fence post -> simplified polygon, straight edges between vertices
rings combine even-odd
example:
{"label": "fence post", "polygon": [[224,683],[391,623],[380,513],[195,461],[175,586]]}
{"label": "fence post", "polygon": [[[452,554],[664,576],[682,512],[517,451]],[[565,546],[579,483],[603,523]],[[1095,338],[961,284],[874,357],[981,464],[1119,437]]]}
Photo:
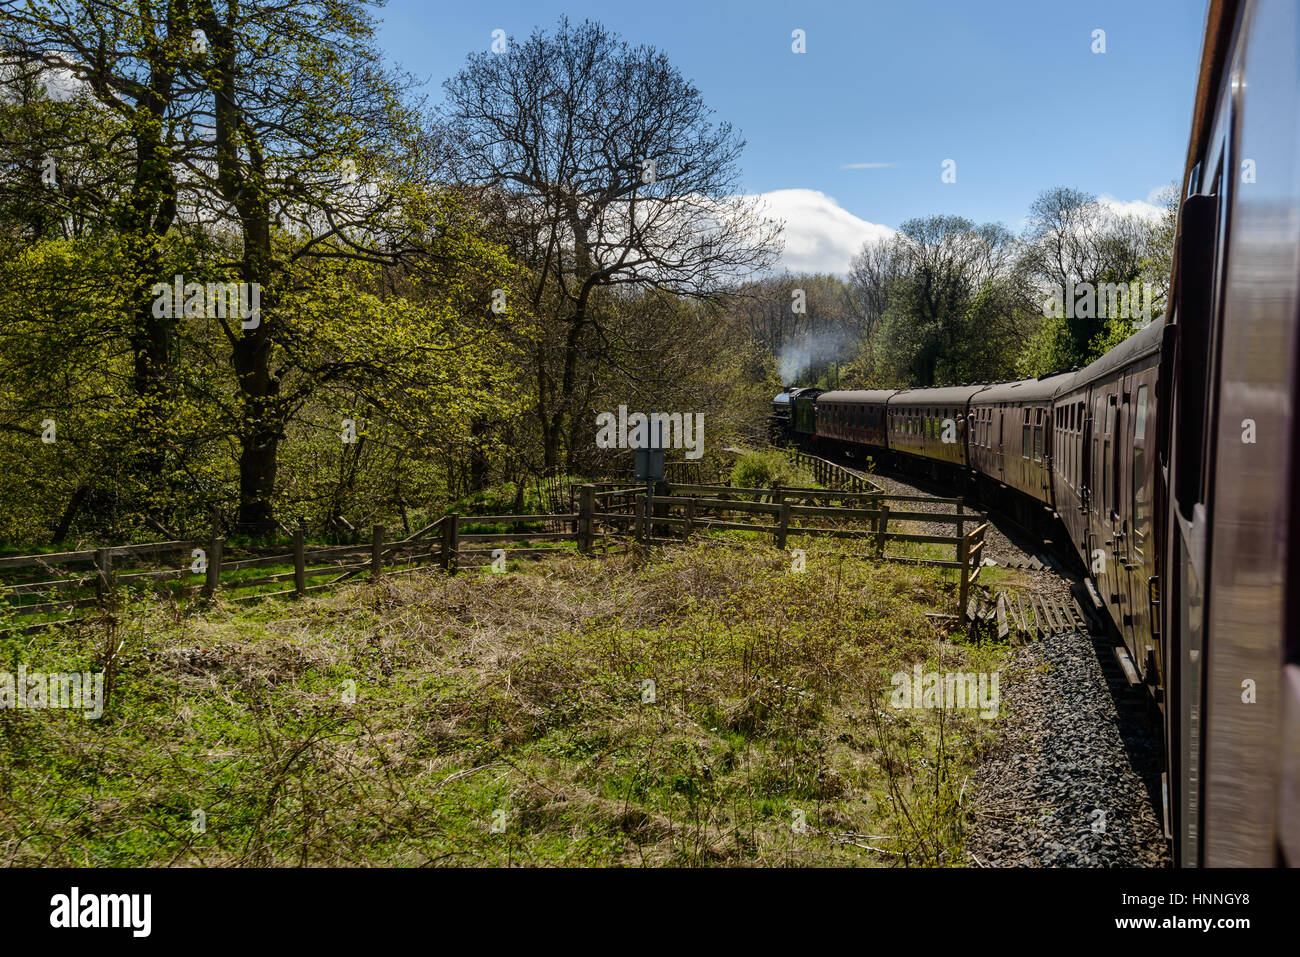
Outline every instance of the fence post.
{"label": "fence post", "polygon": [[956,531],[957,545],[956,549],[957,553],[956,558],[959,565],[959,600],[958,615],[965,621],[968,588],[967,575],[968,545],[964,531],[964,510],[963,503],[958,502],[956,508],[957,514]]}
{"label": "fence post", "polygon": [[670,517],[670,497],[672,493],[672,485],[659,480],[655,485],[651,532],[652,537],[656,534],[662,534],[665,538],[671,536],[671,525],[664,526],[657,531],[653,519]]}
{"label": "fence post", "polygon": [[459,516],[455,514],[444,516],[442,532],[442,553],[440,557],[442,567],[450,574],[456,570],[458,553],[458,526]]}
{"label": "fence post", "polygon": [[888,524],[888,517],[889,509],[887,505],[881,504],[878,518],[877,556],[883,559],[885,549]]}
{"label": "fence post", "polygon": [[684,541],[688,539],[692,533],[695,517],[696,500],[692,497],[688,497],[684,504],[684,515],[683,538]]}
{"label": "fence post", "polygon": [[778,549],[785,550],[788,533],[790,511],[790,503],[782,499],[780,506],[779,520],[776,532],[776,544]]}
{"label": "fence post", "polygon": [[112,552],[110,548],[100,548],[95,551],[95,564],[97,572],[96,585],[97,598],[100,606],[105,607],[111,604],[111,570]]}
{"label": "fence post", "polygon": [[580,490],[578,529],[578,547],[580,552],[589,553],[592,547],[593,527],[593,514],[595,510],[595,496],[596,490],[594,485],[584,484]]}
{"label": "fence post", "polygon": [[305,560],[305,538],[303,530],[300,525],[293,531],[294,585],[296,597],[302,597],[306,593]]}
{"label": "fence post", "polygon": [[372,581],[378,582],[383,572],[383,548],[385,540],[385,526],[377,524],[373,526],[372,537],[371,564],[371,573]]}
{"label": "fence post", "polygon": [[204,596],[211,598],[220,590],[220,579],[223,556],[224,538],[215,535],[209,542],[208,551],[208,560],[205,584],[203,591]]}
{"label": "fence post", "polygon": [[958,547],[959,581],[959,591],[958,614],[962,620],[966,621],[969,583],[968,578],[968,544],[966,536],[959,531]]}

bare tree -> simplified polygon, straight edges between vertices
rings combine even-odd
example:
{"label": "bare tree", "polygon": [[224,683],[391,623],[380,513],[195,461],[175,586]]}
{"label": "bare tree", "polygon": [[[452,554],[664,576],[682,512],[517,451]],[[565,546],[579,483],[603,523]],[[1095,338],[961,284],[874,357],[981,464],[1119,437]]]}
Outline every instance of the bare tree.
{"label": "bare tree", "polygon": [[529,308],[544,326],[534,351],[538,415],[546,467],[560,465],[567,426],[577,409],[584,369],[610,344],[600,310],[593,307],[601,288],[630,285],[707,298],[725,281],[769,264],[778,249],[779,225],[762,217],[757,201],[738,197],[736,161],[744,145],[727,123],[713,124],[700,92],[661,53],[647,46],[632,47],[595,22],[573,25],[563,18],[552,34],[537,30],[524,42],[511,42],[505,51],[473,54],[462,71],[446,82],[448,138],[458,149],[463,181],[491,191],[500,202],[514,253],[532,272]]}

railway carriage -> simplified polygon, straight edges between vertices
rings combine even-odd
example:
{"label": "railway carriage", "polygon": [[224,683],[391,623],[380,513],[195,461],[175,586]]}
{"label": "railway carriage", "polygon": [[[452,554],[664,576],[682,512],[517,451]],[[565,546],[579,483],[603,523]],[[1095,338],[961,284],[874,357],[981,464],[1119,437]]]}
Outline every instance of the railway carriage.
{"label": "railway carriage", "polygon": [[[1164,357],[1160,387],[1170,382],[1164,468],[1157,469],[1156,500],[1163,507],[1160,637],[1167,662],[1165,682],[1172,821],[1178,860],[1209,865],[1300,864],[1300,509],[1296,506],[1300,475],[1300,74],[1300,12],[1291,0],[1212,1],[1210,7],[1184,182],[1172,295],[1176,344]],[[1244,169],[1272,172],[1245,177]]]}
{"label": "railway carriage", "polygon": [[1053,461],[1052,480],[1057,511],[1093,580],[1097,592],[1124,643],[1129,662],[1140,679],[1154,689],[1161,687],[1160,651],[1154,639],[1155,578],[1154,501],[1158,370],[1167,328],[1163,322],[1152,323],[1084,369],[1070,375],[1057,391],[1052,417],[1054,441],[1058,452]]}
{"label": "railway carriage", "polygon": [[862,446],[884,447],[887,404],[895,392],[891,390],[839,390],[823,393],[817,401],[818,419],[817,434],[819,441],[852,453]]}
{"label": "railway carriage", "polygon": [[[966,467],[967,409],[972,395],[987,387],[977,385],[898,391],[887,402],[887,445],[891,449],[957,468]],[[932,468],[931,474],[942,475],[942,468]]]}
{"label": "railway carriage", "polygon": [[1049,425],[1056,379],[1031,379],[988,386],[972,396],[970,413],[973,431],[970,442],[972,466],[985,479],[1016,490],[1043,504],[1051,505],[1050,463],[1052,434]]}

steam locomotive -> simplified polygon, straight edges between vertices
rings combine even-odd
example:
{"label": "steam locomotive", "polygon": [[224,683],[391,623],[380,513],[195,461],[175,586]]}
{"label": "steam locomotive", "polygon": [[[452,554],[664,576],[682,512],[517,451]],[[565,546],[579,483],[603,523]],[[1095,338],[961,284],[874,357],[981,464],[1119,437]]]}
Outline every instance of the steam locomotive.
{"label": "steam locomotive", "polygon": [[1164,821],[1177,863],[1183,866],[1300,865],[1300,239],[1300,12],[1292,0],[1212,0],[1209,7],[1185,173],[1168,312],[1083,369],[1036,379],[931,389],[850,390],[787,389],[774,399],[769,428],[776,439],[839,454],[897,457],[1067,540],[1089,574],[1089,586],[1115,629],[1117,654],[1130,680],[1150,690],[1165,727]]}

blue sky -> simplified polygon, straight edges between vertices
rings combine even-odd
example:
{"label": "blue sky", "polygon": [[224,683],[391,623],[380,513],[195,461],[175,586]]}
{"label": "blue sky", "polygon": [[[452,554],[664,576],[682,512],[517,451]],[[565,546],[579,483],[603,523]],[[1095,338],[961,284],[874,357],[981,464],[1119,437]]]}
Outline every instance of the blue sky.
{"label": "blue sky", "polygon": [[[1083,3],[1036,0],[990,3],[926,0],[828,3],[755,0],[661,0],[595,3],[578,0],[496,0],[488,4],[392,0],[380,12],[379,44],[391,59],[427,82],[431,102],[441,101],[441,82],[461,68],[469,51],[488,49],[494,28],[522,38],[536,26],[552,27],[559,15],[599,20],[629,41],[658,46],[699,90],[718,118],[732,122],[748,142],[741,159],[743,192],[767,194],[774,213],[787,220],[787,267],[841,271],[860,243],[916,216],[947,212],[1020,229],[1029,204],[1040,190],[1061,184],[1089,191],[1144,213],[1154,191],[1181,177],[1190,123],[1205,9],[1201,0],[1137,0]],[[791,33],[805,30],[807,53],[793,54]],[[1093,30],[1105,30],[1106,53],[1092,53]],[[940,181],[945,159],[955,161],[956,183]],[[851,164],[891,164],[856,169]]]}

